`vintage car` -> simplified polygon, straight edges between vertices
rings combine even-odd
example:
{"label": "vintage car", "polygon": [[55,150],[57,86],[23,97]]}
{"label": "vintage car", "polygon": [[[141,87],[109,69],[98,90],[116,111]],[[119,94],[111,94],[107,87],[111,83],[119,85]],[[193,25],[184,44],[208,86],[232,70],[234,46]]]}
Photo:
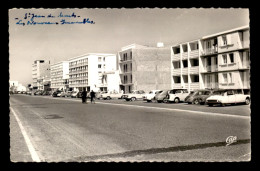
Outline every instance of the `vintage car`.
{"label": "vintage car", "polygon": [[211,96],[213,94],[213,90],[209,90],[203,89],[204,90],[199,90],[191,91],[189,95],[185,98],[184,102],[188,103],[189,104],[205,104],[207,98]]}
{"label": "vintage car", "polygon": [[215,91],[214,90],[213,95],[206,99],[206,103],[210,106],[217,105],[226,106],[224,105],[231,104],[244,103],[247,105],[251,104],[250,103],[250,90],[246,89],[224,89],[222,90]]}
{"label": "vintage car", "polygon": [[129,100],[133,101],[143,99],[143,95],[145,94],[145,91],[141,90],[132,90],[131,93],[123,94],[122,97],[123,98],[127,101],[131,101]]}
{"label": "vintage car", "polygon": [[99,98],[102,99],[108,100],[113,99],[120,99],[122,97],[123,93],[117,93],[111,92],[108,92],[100,94]]}
{"label": "vintage car", "polygon": [[172,102],[179,103],[180,101],[184,101],[185,99],[189,94],[188,90],[186,89],[174,89],[170,90],[168,94],[168,98],[167,100],[168,102]]}
{"label": "vintage car", "polygon": [[168,94],[170,90],[164,90],[160,91],[156,94],[154,98],[155,98],[155,100],[159,103],[164,102],[164,103],[168,102]]}
{"label": "vintage car", "polygon": [[155,95],[161,90],[152,90],[150,91],[149,92],[149,93],[144,95],[143,98],[144,101],[151,102],[153,100],[155,100]]}

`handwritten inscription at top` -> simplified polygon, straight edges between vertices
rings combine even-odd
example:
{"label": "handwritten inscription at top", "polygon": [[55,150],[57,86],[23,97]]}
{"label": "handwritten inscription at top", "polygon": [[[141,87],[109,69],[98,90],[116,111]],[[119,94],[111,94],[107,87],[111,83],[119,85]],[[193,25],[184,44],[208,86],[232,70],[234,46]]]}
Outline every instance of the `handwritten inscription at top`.
{"label": "handwritten inscription at top", "polygon": [[26,26],[27,25],[46,25],[50,24],[55,25],[76,24],[95,24],[95,22],[94,21],[89,19],[90,18],[81,18],[81,16],[77,15],[73,12],[69,14],[65,14],[62,12],[61,12],[56,16],[52,14],[44,15],[32,13],[25,13],[23,17],[21,19],[17,18],[14,19],[17,20],[16,25]]}

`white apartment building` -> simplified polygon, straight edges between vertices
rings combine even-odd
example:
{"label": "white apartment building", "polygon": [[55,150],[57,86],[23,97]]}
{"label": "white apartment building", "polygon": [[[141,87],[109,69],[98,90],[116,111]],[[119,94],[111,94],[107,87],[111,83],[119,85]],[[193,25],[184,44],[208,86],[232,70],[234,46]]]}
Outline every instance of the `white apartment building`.
{"label": "white apartment building", "polygon": [[244,26],[238,28],[202,37],[201,39],[176,45],[171,47],[172,73],[172,88],[187,88],[189,91],[199,89],[225,89],[229,88],[250,89],[250,70],[249,47],[249,26]]}
{"label": "white apartment building", "polygon": [[79,56],[69,59],[69,87],[80,91],[84,89],[85,87],[87,91],[95,90],[93,91],[119,91],[119,86],[117,66],[116,56],[115,54],[97,53],[90,53],[88,54]]}
{"label": "white apartment building", "polygon": [[61,89],[65,90],[69,88],[69,62],[67,61],[63,61],[53,64],[50,66],[51,70],[51,89],[54,90]]}
{"label": "white apartment building", "polygon": [[50,61],[39,60],[35,60],[33,64],[32,65],[32,77],[33,81],[32,85],[33,89],[44,90],[44,84],[45,80],[49,80],[50,78]]}

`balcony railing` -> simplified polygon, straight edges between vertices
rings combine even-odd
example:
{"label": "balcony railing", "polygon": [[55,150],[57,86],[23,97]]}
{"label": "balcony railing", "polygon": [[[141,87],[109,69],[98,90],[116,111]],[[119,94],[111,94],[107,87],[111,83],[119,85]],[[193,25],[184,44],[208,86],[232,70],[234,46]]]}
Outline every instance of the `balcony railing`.
{"label": "balcony railing", "polygon": [[194,83],[190,83],[190,88],[191,90],[195,90],[200,88],[199,83],[200,82],[192,82]]}
{"label": "balcony railing", "polygon": [[195,58],[199,56],[199,50],[193,50],[189,52],[190,54],[190,58]]}
{"label": "balcony railing", "polygon": [[172,60],[180,60],[180,54],[174,54],[172,58]]}
{"label": "balcony railing", "polygon": [[190,74],[198,74],[199,72],[199,66],[194,66],[190,67]]}
{"label": "balcony railing", "polygon": [[172,74],[175,75],[181,75],[181,68],[176,68],[178,69],[173,69]]}
{"label": "balcony railing", "polygon": [[181,83],[174,83],[173,86],[174,90],[176,87],[176,89],[183,88]]}
{"label": "balcony railing", "polygon": [[188,73],[188,68],[186,67],[187,68],[182,68],[182,75],[187,75]]}
{"label": "balcony railing", "polygon": [[209,82],[211,83],[206,83],[205,88],[210,89],[215,89],[219,88],[219,83],[217,82]]}
{"label": "balcony railing", "polygon": [[217,72],[218,70],[218,65],[208,65],[206,68],[206,72]]}
{"label": "balcony railing", "polygon": [[208,48],[207,48],[202,51],[202,55],[205,55],[214,54],[218,52],[217,46],[216,47]]}
{"label": "balcony railing", "polygon": [[188,57],[188,52],[184,52],[183,54],[182,52],[182,59],[187,59]]}

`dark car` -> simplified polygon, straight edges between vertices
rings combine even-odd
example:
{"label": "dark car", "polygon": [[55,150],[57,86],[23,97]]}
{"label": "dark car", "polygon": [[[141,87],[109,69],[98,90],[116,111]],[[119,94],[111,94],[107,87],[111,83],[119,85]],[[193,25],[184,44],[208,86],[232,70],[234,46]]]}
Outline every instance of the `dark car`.
{"label": "dark car", "polygon": [[59,94],[62,92],[60,91],[56,91],[52,93],[53,98],[54,97],[58,97],[58,93]]}
{"label": "dark car", "polygon": [[190,92],[190,93],[185,99],[184,101],[189,104],[205,104],[207,98],[211,96],[213,94],[213,90],[196,90],[192,92]]}
{"label": "dark car", "polygon": [[39,90],[35,92],[34,95],[42,95],[43,93],[43,91],[41,90]]}
{"label": "dark car", "polygon": [[82,96],[82,91],[79,91],[76,96],[77,98],[81,98]]}

